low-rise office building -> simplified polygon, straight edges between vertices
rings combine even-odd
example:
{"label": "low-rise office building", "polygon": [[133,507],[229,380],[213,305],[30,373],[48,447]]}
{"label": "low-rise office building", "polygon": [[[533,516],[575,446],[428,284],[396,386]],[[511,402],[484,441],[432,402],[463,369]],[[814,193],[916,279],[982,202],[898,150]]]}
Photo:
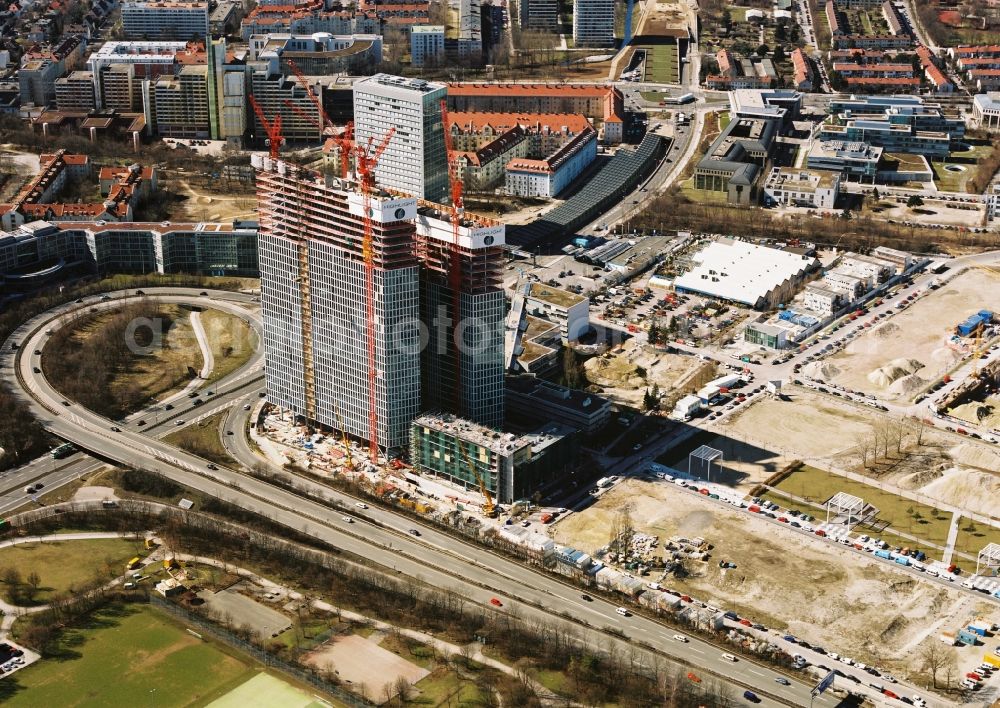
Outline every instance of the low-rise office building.
{"label": "low-rise office building", "polygon": [[472,492],[478,492],[481,480],[495,502],[509,504],[518,499],[526,498],[568,473],[578,460],[579,445],[575,429],[555,423],[550,423],[529,434],[505,433],[452,415],[427,413],[416,418],[410,427],[410,462],[419,473],[443,478]]}
{"label": "low-rise office building", "polygon": [[766,205],[798,206],[821,209],[833,209],[839,194],[840,175],[834,172],[806,170],[797,168],[782,168],[774,167],[771,171],[764,185],[764,200]]}
{"label": "low-rise office building", "polygon": [[982,94],[978,94],[973,97],[972,110],[973,118],[977,127],[987,130],[994,131],[1000,130],[1000,91]]}
{"label": "low-rise office building", "polygon": [[524,424],[552,421],[578,430],[585,434],[592,434],[604,427],[610,419],[611,405],[607,399],[582,391],[571,389],[533,376],[523,375],[519,376],[508,376],[505,381],[505,409],[508,419]]}
{"label": "low-rise office building", "polygon": [[757,183],[763,168],[767,161],[778,133],[778,121],[769,119],[738,118],[731,121],[709,148],[706,154],[695,167],[694,188],[726,193],[729,204],[751,204],[757,201]]}
{"label": "low-rise office building", "polygon": [[546,319],[558,325],[563,339],[572,343],[590,332],[589,313],[589,299],[581,295],[535,282],[529,285],[525,297],[526,310],[529,314]]}
{"label": "low-rise office building", "polygon": [[334,35],[327,33],[316,33],[308,35],[295,35],[284,33],[271,33],[264,35],[252,35],[249,41],[249,61],[270,61],[286,75],[293,73],[289,62],[293,62],[304,75],[330,75],[340,73],[367,74],[382,61],[382,37],[378,35]]}
{"label": "low-rise office building", "polygon": [[850,142],[842,140],[828,140],[816,139],[811,142],[806,163],[809,169],[834,171],[839,173],[848,180],[854,178],[858,181],[868,180],[873,182],[878,174],[884,150],[880,147],[874,147],[864,142]]}
{"label": "low-rise office building", "polygon": [[21,225],[13,231],[0,234],[0,278],[5,291],[24,291],[85,274],[132,273],[181,273],[259,277],[257,254],[257,224],[253,222],[216,223],[82,222],[67,221],[53,222],[36,221]]}

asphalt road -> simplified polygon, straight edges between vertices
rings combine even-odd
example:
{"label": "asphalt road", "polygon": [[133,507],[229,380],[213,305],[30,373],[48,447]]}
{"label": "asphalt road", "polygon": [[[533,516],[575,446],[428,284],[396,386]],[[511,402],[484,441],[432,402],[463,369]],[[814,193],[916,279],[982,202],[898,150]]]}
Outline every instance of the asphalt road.
{"label": "asphalt road", "polygon": [[[25,387],[16,389],[44,425],[57,435],[106,458],[159,473],[195,490],[224,500],[325,541],[333,545],[439,587],[452,589],[473,601],[487,604],[493,596],[531,620],[565,623],[586,634],[589,641],[598,646],[615,645],[620,652],[635,652],[640,663],[650,667],[664,656],[695,667],[691,670],[705,679],[711,674],[738,687],[749,687],[775,705],[802,705],[808,701],[809,686],[794,678],[790,687],[774,682],[781,674],[745,659],[732,663],[720,658],[724,650],[695,638],[685,644],[671,638],[677,631],[651,619],[635,615],[619,617],[614,604],[597,598],[590,602],[582,601],[580,590],[554,578],[427,527],[420,527],[420,537],[409,534],[417,525],[403,516],[380,509],[359,510],[352,498],[306,480],[298,483],[337,508],[332,508],[228,469],[208,470],[206,461],[128,427],[112,433],[113,422],[75,405],[62,406],[62,398],[41,375],[34,375],[29,358],[19,354],[43,346],[45,315],[21,326],[11,338],[22,346],[15,352],[5,343],[1,370],[5,378]],[[197,292],[180,290],[169,296],[174,303],[197,298]],[[825,695],[815,705],[834,705],[837,699]],[[605,628],[624,632],[626,639],[604,632]],[[655,653],[635,645],[639,641],[657,648]],[[344,515],[351,515],[357,523],[345,522]],[[595,630],[581,630],[581,622]],[[566,611],[574,620],[559,616]]]}

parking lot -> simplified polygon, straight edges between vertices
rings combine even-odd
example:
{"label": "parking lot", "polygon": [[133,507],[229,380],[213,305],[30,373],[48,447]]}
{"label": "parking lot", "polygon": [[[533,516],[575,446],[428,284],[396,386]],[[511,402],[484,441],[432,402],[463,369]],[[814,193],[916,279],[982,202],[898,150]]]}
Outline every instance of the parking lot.
{"label": "parking lot", "polygon": [[34,652],[8,640],[0,643],[0,678],[18,671],[40,659],[40,655]]}

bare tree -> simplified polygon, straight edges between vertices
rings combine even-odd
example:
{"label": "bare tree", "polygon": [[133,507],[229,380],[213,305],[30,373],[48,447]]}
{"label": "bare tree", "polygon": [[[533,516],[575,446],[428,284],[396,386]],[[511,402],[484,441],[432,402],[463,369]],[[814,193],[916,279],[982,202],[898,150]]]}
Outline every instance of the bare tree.
{"label": "bare tree", "polygon": [[937,682],[938,673],[947,662],[947,655],[941,643],[932,639],[926,642],[921,648],[919,656],[922,662],[922,668],[931,674],[933,688],[938,688]]}

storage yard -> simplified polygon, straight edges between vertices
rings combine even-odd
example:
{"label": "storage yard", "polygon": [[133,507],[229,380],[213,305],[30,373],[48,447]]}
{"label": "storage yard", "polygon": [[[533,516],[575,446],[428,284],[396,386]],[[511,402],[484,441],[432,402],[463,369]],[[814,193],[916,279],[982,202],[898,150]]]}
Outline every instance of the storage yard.
{"label": "storage yard", "polygon": [[[950,346],[947,341],[960,321],[981,309],[1000,310],[1000,274],[989,270],[972,268],[954,277],[939,289],[926,294],[905,310],[853,340],[843,350],[812,366],[824,379],[844,387],[878,395],[888,400],[907,401],[922,391],[927,385],[951,370],[962,360],[963,352]],[[803,373],[810,373],[811,369],[804,369]]]}
{"label": "storage yard", "polygon": [[[779,526],[683,490],[668,482],[627,479],[603,494],[594,505],[557,523],[551,531],[557,541],[593,553],[608,543],[616,515],[628,505],[636,531],[666,539],[676,536],[703,537],[712,547],[707,561],[684,561],[687,577],[668,576],[660,584],[726,608],[737,608],[741,615],[813,642],[824,643],[837,636],[836,650],[850,653],[856,660],[877,661],[902,677],[914,669],[911,651],[940,623],[957,624],[965,620],[974,603],[956,591],[888,570],[875,558],[861,557],[827,541],[804,539],[792,529]],[[1000,609],[983,604],[985,610],[1000,617]],[[719,560],[736,564],[735,568],[720,569]]]}

